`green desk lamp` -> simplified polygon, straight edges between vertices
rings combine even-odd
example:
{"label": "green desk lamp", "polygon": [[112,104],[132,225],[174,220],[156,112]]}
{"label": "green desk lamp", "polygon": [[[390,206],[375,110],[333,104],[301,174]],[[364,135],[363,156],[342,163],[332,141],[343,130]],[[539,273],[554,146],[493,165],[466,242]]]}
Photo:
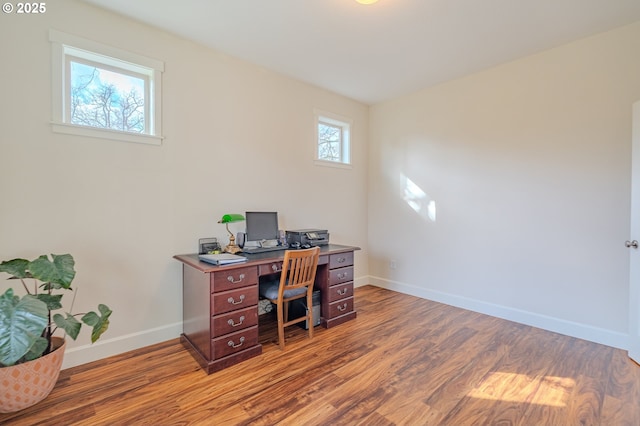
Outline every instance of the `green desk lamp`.
{"label": "green desk lamp", "polygon": [[225,214],[222,218],[218,223],[225,223],[227,231],[230,235],[229,240],[229,244],[225,247],[224,251],[228,253],[234,254],[242,251],[240,247],[235,244],[235,237],[229,229],[228,224],[230,223],[244,221],[245,219],[243,215],[239,214]]}

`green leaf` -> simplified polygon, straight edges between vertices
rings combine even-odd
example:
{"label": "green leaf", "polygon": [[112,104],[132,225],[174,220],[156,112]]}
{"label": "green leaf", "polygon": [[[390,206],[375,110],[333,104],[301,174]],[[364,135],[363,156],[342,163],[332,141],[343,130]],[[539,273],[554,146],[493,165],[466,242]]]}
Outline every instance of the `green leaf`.
{"label": "green leaf", "polygon": [[33,345],[28,352],[24,356],[25,361],[30,361],[40,357],[48,347],[48,342],[46,338],[42,337],[38,337]]}
{"label": "green leaf", "polygon": [[7,366],[15,364],[19,360],[28,352],[40,337],[48,322],[48,311],[45,303],[30,295],[26,295],[21,298],[14,296],[12,289],[8,289],[0,298],[0,343],[0,364]]}
{"label": "green leaf", "polygon": [[74,317],[71,314],[67,313],[65,318],[62,314],[55,314],[53,317],[54,322],[57,326],[61,328],[75,341],[81,329],[82,324]]}
{"label": "green leaf", "polygon": [[84,315],[81,319],[84,323],[92,327],[91,342],[95,343],[100,337],[108,328],[109,324],[109,317],[112,312],[109,307],[103,304],[99,304],[98,308],[102,316],[92,311]]}
{"label": "green leaf", "polygon": [[55,310],[63,308],[61,302],[63,296],[62,294],[56,295],[49,294],[45,293],[42,293],[35,296],[47,305],[48,310],[52,311]]}
{"label": "green leaf", "polygon": [[9,274],[13,277],[18,278],[29,278],[30,274],[28,273],[27,268],[30,262],[27,260],[18,258],[0,263],[0,272],[4,272]]}
{"label": "green leaf", "polygon": [[47,291],[51,288],[57,289],[60,288],[69,289],[76,273],[74,269],[75,262],[72,256],[69,254],[58,255],[52,254],[52,261],[44,254],[29,264],[29,269],[33,277],[45,283],[44,287]]}

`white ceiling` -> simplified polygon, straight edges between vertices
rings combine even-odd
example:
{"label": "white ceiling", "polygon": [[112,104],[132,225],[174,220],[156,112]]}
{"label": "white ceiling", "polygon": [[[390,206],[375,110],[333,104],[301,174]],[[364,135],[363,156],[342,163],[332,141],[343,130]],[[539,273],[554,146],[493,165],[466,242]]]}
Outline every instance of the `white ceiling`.
{"label": "white ceiling", "polygon": [[368,104],[372,104],[566,43],[581,38],[640,20],[640,0],[382,0],[366,7],[351,0],[84,0],[94,4],[193,40],[223,52]]}

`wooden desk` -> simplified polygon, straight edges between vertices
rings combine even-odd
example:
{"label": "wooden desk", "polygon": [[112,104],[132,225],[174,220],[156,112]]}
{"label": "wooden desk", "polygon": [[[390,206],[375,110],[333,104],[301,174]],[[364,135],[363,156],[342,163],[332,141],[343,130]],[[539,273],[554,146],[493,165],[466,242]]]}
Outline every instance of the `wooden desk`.
{"label": "wooden desk", "polygon": [[[183,263],[183,330],[181,341],[208,374],[261,354],[262,348],[258,341],[258,287],[260,279],[274,279],[281,270],[284,251],[246,255],[248,262],[217,266],[200,261],[197,254],[177,255],[173,257]],[[357,317],[354,307],[354,252],[358,247],[330,244],[321,247],[319,262],[314,287],[321,291],[321,325],[327,329]]]}

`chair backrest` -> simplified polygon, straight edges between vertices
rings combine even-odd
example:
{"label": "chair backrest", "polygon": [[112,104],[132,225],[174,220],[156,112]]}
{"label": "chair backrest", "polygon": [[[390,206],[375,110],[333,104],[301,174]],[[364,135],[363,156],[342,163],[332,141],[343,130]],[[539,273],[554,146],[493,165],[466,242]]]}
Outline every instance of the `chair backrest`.
{"label": "chair backrest", "polygon": [[285,290],[293,289],[308,286],[313,287],[319,258],[320,247],[314,247],[309,249],[295,250],[287,250],[285,253],[281,274],[279,290],[279,297],[281,298]]}

